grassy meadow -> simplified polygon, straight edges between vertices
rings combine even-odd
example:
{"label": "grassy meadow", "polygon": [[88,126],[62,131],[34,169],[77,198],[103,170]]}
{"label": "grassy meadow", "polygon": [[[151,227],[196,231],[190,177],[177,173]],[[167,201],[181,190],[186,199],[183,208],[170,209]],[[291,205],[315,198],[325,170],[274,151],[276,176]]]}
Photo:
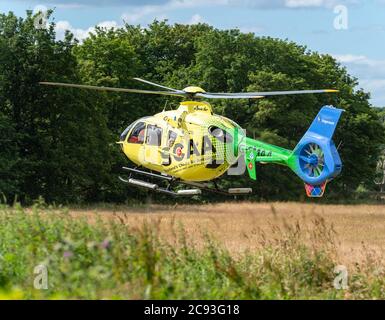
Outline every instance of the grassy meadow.
{"label": "grassy meadow", "polygon": [[[224,203],[218,204],[193,206],[189,205],[131,207],[53,208],[40,204],[28,209],[17,206],[0,208],[0,298],[5,299],[385,299],[385,271],[383,267],[383,255],[385,248],[385,206],[353,206],[317,205],[290,203]],[[347,289],[336,289],[334,285],[337,275],[334,268],[344,265],[347,272]],[[42,274],[41,267],[46,268],[45,280],[41,279]]]}

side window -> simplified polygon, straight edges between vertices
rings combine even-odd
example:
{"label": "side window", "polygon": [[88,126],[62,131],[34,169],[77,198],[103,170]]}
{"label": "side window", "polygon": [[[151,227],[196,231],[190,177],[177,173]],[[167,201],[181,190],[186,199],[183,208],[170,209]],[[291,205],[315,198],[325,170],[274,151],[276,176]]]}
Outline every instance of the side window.
{"label": "side window", "polygon": [[145,128],[145,123],[141,122],[140,122],[136,124],[131,133],[128,139],[127,143],[143,144],[144,140]]}
{"label": "side window", "polygon": [[161,144],[162,133],[162,129],[160,127],[153,125],[148,125],[147,129],[146,142],[147,145],[156,146],[160,146]]}
{"label": "side window", "polygon": [[170,130],[168,134],[167,142],[167,146],[171,148],[174,144],[176,140],[177,136],[178,135],[174,132]]}

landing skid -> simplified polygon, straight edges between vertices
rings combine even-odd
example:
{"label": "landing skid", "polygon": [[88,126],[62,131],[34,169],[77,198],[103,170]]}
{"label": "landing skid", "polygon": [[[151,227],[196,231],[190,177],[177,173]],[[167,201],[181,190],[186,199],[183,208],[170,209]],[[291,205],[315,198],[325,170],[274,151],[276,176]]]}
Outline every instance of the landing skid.
{"label": "landing skid", "polygon": [[202,190],[219,194],[230,196],[251,194],[253,189],[249,188],[230,188],[227,190],[220,189],[217,185],[215,181],[214,183],[213,181],[214,187],[210,187],[209,183],[202,183],[183,181],[179,181],[180,184],[188,185],[190,186],[194,186]]}
{"label": "landing skid", "polygon": [[[230,196],[243,195],[252,194],[252,188],[231,188],[227,190],[220,189],[215,182],[213,182],[214,188],[208,183],[200,183],[180,180],[165,174],[159,174],[140,170],[136,168],[123,167],[122,169],[129,172],[128,178],[119,177],[120,180],[125,183],[157,192],[166,194],[178,197],[183,196],[192,196],[201,194],[202,190],[215,193]],[[159,180],[165,183],[165,187],[161,186],[157,183],[150,182],[135,178],[135,175],[144,176],[151,179]],[[193,189],[172,190],[174,185],[183,185],[192,187],[196,187]]]}
{"label": "landing skid", "polygon": [[[133,185],[137,187],[140,187],[157,192],[170,195],[177,197],[184,196],[192,196],[201,194],[201,190],[197,189],[173,190],[172,185],[177,182],[173,177],[166,175],[153,173],[132,168],[124,167],[121,169],[128,171],[129,175],[127,179],[120,177],[119,178],[122,182]],[[135,175],[141,175],[153,179],[161,180],[165,181],[167,186],[163,187],[156,183],[149,182],[134,178]]]}

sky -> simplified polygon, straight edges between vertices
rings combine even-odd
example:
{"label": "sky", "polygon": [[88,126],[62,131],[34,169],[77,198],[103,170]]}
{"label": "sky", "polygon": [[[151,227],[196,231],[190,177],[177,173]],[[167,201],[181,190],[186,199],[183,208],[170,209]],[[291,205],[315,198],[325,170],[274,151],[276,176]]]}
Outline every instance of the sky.
{"label": "sky", "polygon": [[128,23],[146,25],[156,19],[160,20],[168,19],[169,23],[184,23],[188,24],[204,22],[221,29],[238,28],[243,32],[253,32],[257,36],[267,36],[288,39],[302,45],[313,51],[330,54],[345,66],[350,74],[358,78],[360,87],[371,94],[371,103],[375,106],[385,106],[385,0],[92,0],[0,0],[0,12],[5,13],[11,11],[20,16],[25,16],[26,9],[38,11],[47,8],[54,8],[54,19],[58,38],[63,37],[65,30],[71,30],[77,38],[83,39],[92,31],[94,26],[115,27]]}

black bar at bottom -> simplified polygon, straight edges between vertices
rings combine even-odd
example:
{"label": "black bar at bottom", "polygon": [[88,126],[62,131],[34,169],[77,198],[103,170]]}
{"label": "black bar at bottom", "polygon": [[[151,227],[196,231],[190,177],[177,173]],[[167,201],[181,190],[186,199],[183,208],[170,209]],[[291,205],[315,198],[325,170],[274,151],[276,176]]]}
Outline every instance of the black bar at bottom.
{"label": "black bar at bottom", "polygon": [[119,319],[270,319],[275,316],[282,315],[309,319],[315,316],[324,318],[344,316],[349,312],[366,319],[372,314],[382,311],[385,305],[385,301],[238,301],[234,300],[216,301],[205,300],[181,301],[141,301],[133,301],[12,301],[0,302],[0,307],[3,314],[11,314],[12,318],[24,312],[35,313],[41,319],[51,319],[58,315],[62,317],[76,318],[83,316],[88,319],[95,315],[97,319],[113,319],[113,315],[119,315]]}

